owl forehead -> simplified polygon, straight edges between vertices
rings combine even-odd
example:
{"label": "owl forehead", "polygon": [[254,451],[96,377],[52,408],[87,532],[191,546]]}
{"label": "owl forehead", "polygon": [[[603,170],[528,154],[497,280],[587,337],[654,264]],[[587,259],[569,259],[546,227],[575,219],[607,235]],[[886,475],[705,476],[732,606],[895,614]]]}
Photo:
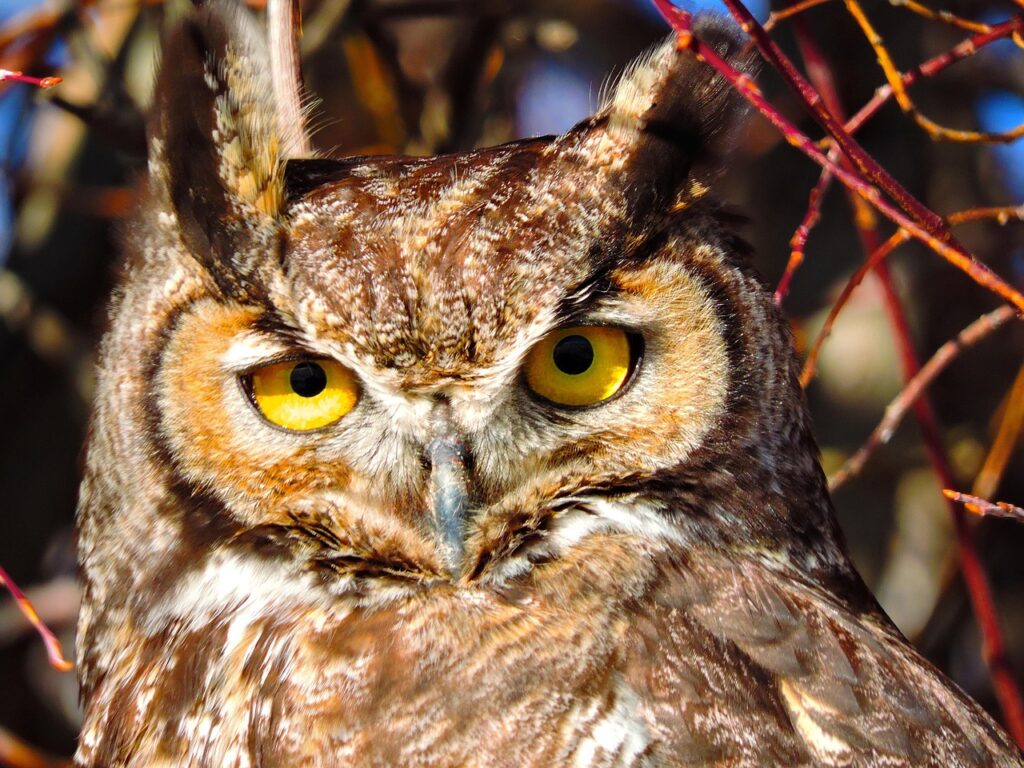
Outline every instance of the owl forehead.
{"label": "owl forehead", "polygon": [[299,201],[291,210],[291,225],[284,263],[299,319],[311,333],[338,341],[377,366],[410,370],[421,369],[456,377],[500,363],[556,322],[567,300],[608,264],[609,245],[623,209],[605,187],[598,195],[593,171],[572,157],[593,155],[586,136],[569,134],[556,140],[538,140],[494,149],[425,160],[385,160],[349,166]]}

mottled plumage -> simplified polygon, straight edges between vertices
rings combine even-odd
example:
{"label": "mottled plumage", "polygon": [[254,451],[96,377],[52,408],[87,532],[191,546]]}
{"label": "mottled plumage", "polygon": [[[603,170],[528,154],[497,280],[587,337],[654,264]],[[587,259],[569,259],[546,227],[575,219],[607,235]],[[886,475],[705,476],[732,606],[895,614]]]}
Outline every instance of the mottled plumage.
{"label": "mottled plumage", "polygon": [[[600,112],[563,136],[434,158],[288,159],[281,148],[295,145],[278,121],[261,35],[239,9],[215,6],[193,12],[168,39],[151,125],[149,192],[139,212],[105,342],[78,526],[84,595],[79,656],[85,715],[77,766],[766,766],[1022,766],[1022,756],[987,715],[917,654],[880,611],[848,561],[820,469],[786,323],[747,264],[731,218],[707,194],[715,134],[728,125],[729,90],[670,41],[625,74]],[[569,326],[615,327],[629,333],[635,359],[623,390],[590,407],[561,407],[529,391],[521,369],[530,350],[552,330]],[[298,358],[333,360],[356,375],[359,401],[334,424],[304,432],[281,429],[260,415],[246,382],[263,367]],[[700,30],[735,59],[731,35],[707,22]]]}

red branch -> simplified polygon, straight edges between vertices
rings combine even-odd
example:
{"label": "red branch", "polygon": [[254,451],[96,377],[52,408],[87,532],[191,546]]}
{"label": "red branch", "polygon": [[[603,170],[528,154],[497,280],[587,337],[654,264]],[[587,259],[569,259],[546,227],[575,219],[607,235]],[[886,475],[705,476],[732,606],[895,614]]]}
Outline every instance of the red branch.
{"label": "red branch", "polygon": [[[955,504],[951,504],[951,512],[960,560],[961,570],[982,635],[984,656],[991,673],[994,691],[1002,709],[1007,728],[1018,745],[1024,746],[1024,704],[1012,670],[999,624],[998,614],[993,597],[976,544],[974,531],[969,525],[966,517]],[[943,487],[955,486],[952,470],[933,409],[927,396],[915,402],[914,410],[931,463]],[[910,329],[886,270],[882,284],[887,290],[887,303],[899,346],[905,379],[911,379],[921,368],[912,343]],[[885,268],[884,261],[879,267]]]}
{"label": "red branch", "polygon": [[[970,259],[969,255],[955,240],[945,226],[942,218],[922,204],[863,149],[844,128],[826,106],[821,95],[799,72],[795,66],[768,35],[745,6],[738,0],[723,0],[726,6],[745,32],[751,37],[761,54],[782,76],[784,80],[804,103],[809,112],[833,139],[856,166],[864,176],[887,194],[932,236],[950,244],[965,258]],[[655,0],[660,6],[668,0]]]}
{"label": "red branch", "polygon": [[[973,257],[954,237],[941,217],[921,203],[859,145],[826,106],[822,97],[800,73],[739,0],[722,0],[741,26],[751,37],[763,57],[772,64],[803,102],[812,115],[826,131],[863,176],[848,174],[862,184],[865,178],[878,186],[864,185],[864,191],[852,184],[840,173],[835,174],[887,217],[907,228],[894,215],[896,211],[882,204],[878,189],[883,191],[923,229],[916,233],[910,228],[911,234],[958,266],[978,281],[1024,311],[1021,294],[1008,285]],[[666,6],[679,13],[667,0],[653,0],[660,7]]]}
{"label": "red branch", "polygon": [[5,586],[15,600],[19,608],[41,637],[45,645],[50,664],[60,671],[70,671],[74,665],[64,657],[59,641],[56,637],[42,621],[29,600],[1,566],[0,568],[0,586]]}
{"label": "red branch", "polygon": [[[979,284],[1024,311],[1024,296],[944,235],[936,236],[887,202],[880,191],[854,172],[849,171],[833,162],[803,133],[765,100],[760,90],[749,75],[738,71],[718,55],[714,49],[692,35],[692,15],[670,4],[668,0],[652,0],[678,34],[678,45],[681,50],[687,50],[700,60],[709,64],[731,83],[759,112],[782,132],[786,140],[822,167],[829,169],[849,188],[853,190],[884,215],[917,239],[958,267]],[[870,163],[878,168],[878,163],[868,157]],[[931,218],[941,220],[937,214],[931,213]]]}
{"label": "red branch", "polygon": [[46,90],[62,82],[62,78],[55,76],[39,78],[26,75],[19,71],[3,69],[0,69],[0,81],[7,81],[20,82],[36,86]]}
{"label": "red branch", "polygon": [[[1024,16],[1019,16],[992,27],[987,31],[965,40],[944,53],[926,61],[902,75],[903,86],[910,86],[922,78],[934,76],[953,64],[970,56],[994,42],[1016,34],[1024,29]],[[777,287],[775,296],[776,302],[781,304],[788,292],[795,272],[803,262],[806,243],[811,231],[819,219],[821,202],[833,179],[832,171],[826,167],[822,172],[818,182],[812,190],[804,218],[791,239],[791,256]],[[876,90],[875,95],[850,119],[843,126],[848,133],[854,134],[893,97],[893,88],[887,84]],[[835,163],[837,159],[834,147],[829,156]]]}
{"label": "red branch", "polygon": [[844,286],[839,296],[830,308],[822,328],[810,348],[801,373],[800,382],[805,389],[814,377],[818,358],[823,345],[830,333],[840,312],[846,305],[853,292],[862,282],[869,272],[873,271],[896,248],[907,241],[908,237],[904,232],[898,231],[872,252],[870,256],[861,264]]}
{"label": "red branch", "polygon": [[[845,284],[838,298],[832,303],[826,319],[808,352],[800,378],[801,386],[806,387],[814,377],[818,358],[822,347],[842,310],[846,306],[851,295],[869,273],[875,269],[880,261],[888,257],[891,252],[911,238],[904,230],[897,230],[863,262]],[[1014,219],[1019,220],[1024,219],[1024,205],[1013,207],[974,208],[949,214],[946,217],[950,224],[957,224],[988,219],[1004,224]]]}
{"label": "red branch", "polygon": [[[812,230],[820,219],[821,205],[834,177],[832,171],[827,168],[822,171],[818,181],[809,194],[807,210],[803,219],[790,240],[791,254],[783,274],[778,283],[774,297],[776,304],[781,304],[788,293],[794,273],[804,261],[807,241]],[[828,156],[834,162],[838,160],[838,152],[833,149]]]}

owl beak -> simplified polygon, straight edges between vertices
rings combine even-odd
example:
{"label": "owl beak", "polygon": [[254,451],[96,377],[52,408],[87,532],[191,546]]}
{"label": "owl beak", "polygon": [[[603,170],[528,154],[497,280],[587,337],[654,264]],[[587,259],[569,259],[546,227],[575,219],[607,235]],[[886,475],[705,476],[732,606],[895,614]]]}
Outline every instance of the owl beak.
{"label": "owl beak", "polygon": [[425,448],[425,454],[430,466],[430,480],[431,524],[441,556],[451,578],[456,581],[463,571],[465,522],[468,504],[468,479],[466,467],[468,452],[450,417],[450,408],[447,403],[439,403],[434,409],[431,420],[432,438]]}

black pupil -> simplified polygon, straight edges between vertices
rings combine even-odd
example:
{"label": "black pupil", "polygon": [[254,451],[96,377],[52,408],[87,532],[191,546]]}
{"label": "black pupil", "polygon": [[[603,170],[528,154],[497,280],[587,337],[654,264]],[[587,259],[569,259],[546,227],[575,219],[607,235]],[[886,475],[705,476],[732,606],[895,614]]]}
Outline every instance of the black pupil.
{"label": "black pupil", "polygon": [[323,392],[327,385],[327,375],[321,366],[315,363],[303,362],[295,366],[290,375],[290,383],[294,392],[304,398],[311,398]]}
{"label": "black pupil", "polygon": [[578,375],[587,371],[594,362],[594,351],[591,342],[583,336],[577,335],[571,335],[564,338],[557,343],[553,351],[553,358],[555,366],[563,373],[570,375]]}

